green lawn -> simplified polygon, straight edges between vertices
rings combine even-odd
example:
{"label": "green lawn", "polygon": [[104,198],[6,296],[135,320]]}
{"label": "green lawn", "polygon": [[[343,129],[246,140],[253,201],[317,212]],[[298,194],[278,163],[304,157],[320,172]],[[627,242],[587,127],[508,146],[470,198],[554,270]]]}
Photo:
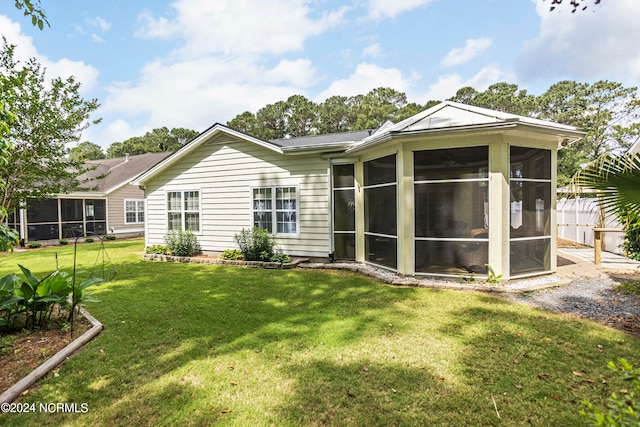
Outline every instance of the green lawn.
{"label": "green lawn", "polygon": [[[102,302],[89,305],[88,310],[106,326],[103,333],[61,367],[55,375],[39,383],[20,402],[88,404],[87,414],[41,413],[0,415],[0,424],[11,425],[252,425],[447,425],[582,425],[586,420],[579,413],[582,399],[590,399],[600,407],[610,393],[626,387],[611,376],[605,364],[621,356],[638,365],[640,341],[589,321],[573,320],[483,294],[393,287],[352,274],[305,271],[280,271],[147,262],[142,260],[142,240],[105,242],[106,250],[118,273],[113,281],[92,288]],[[62,270],[71,269],[74,249],[70,246],[0,256],[0,276],[17,270],[18,262],[42,274],[55,267],[55,253]],[[99,243],[78,246],[80,264],[88,270],[94,267]]]}

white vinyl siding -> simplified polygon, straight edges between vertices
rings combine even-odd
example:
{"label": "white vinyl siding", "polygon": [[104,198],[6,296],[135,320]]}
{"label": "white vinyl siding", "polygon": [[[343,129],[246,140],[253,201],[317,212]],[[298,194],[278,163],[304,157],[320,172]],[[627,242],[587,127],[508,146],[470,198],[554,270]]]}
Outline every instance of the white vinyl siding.
{"label": "white vinyl siding", "polygon": [[125,224],[139,224],[144,223],[144,217],[145,219],[144,210],[144,199],[138,200],[125,199],[124,203],[125,209]]}
{"label": "white vinyl siding", "polygon": [[[290,255],[327,257],[329,249],[329,184],[327,160],[317,155],[285,156],[251,142],[220,135],[215,141],[204,143],[189,155],[166,170],[162,175],[146,184],[147,192],[147,244],[162,244],[167,228],[166,195],[168,191],[192,191],[196,185],[200,190],[201,232],[198,238],[204,251],[220,251],[237,247],[233,236],[242,230],[254,227],[253,188],[296,187],[296,234],[275,235],[277,249]],[[285,217],[292,211],[283,207],[280,211],[282,227],[292,222]],[[273,219],[273,227],[277,227],[277,214]]]}

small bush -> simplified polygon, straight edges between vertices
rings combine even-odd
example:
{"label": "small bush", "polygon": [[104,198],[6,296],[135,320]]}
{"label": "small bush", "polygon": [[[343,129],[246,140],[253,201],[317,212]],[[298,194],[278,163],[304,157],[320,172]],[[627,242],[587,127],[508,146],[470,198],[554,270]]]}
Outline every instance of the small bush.
{"label": "small bush", "polygon": [[271,262],[285,263],[289,263],[290,262],[290,258],[287,254],[281,253],[276,253],[278,254],[274,254],[270,259]]}
{"label": "small bush", "polygon": [[27,244],[27,247],[32,249],[39,248],[43,245],[42,244],[38,242],[31,242]]}
{"label": "small bush", "polygon": [[634,368],[626,359],[620,358],[617,364],[613,362],[609,362],[608,367],[615,372],[620,379],[627,381],[631,383],[627,389],[619,394],[613,392],[608,400],[608,410],[604,412],[597,408],[589,401],[582,401],[586,408],[579,412],[589,418],[591,422],[594,426],[636,426],[640,425],[640,368]]}
{"label": "small bush", "polygon": [[242,252],[240,250],[236,249],[227,249],[225,250],[224,250],[220,257],[225,260],[239,260],[243,258]]}
{"label": "small bush", "polygon": [[62,245],[66,245],[70,242],[67,241],[69,240],[63,239],[59,241],[59,244]]}
{"label": "small bush", "polygon": [[268,261],[274,254],[274,249],[275,243],[273,239],[269,234],[267,230],[255,227],[252,229],[242,229],[240,233],[235,235],[234,238],[246,261]]}
{"label": "small bush", "polygon": [[94,239],[89,237],[90,238],[87,238],[83,241],[86,243],[90,243],[94,242]]}
{"label": "small bush", "polygon": [[156,244],[145,248],[145,253],[148,254],[160,254],[165,255],[169,253],[169,248],[167,247],[169,246]]}
{"label": "small bush", "polygon": [[168,247],[171,254],[175,256],[179,256],[188,257],[196,254],[200,252],[200,246],[196,237],[190,229],[184,231],[181,229],[169,231],[164,239],[166,244]]}
{"label": "small bush", "polygon": [[112,234],[110,235],[106,235],[104,236],[105,240],[110,240],[112,241],[116,239],[116,236]]}

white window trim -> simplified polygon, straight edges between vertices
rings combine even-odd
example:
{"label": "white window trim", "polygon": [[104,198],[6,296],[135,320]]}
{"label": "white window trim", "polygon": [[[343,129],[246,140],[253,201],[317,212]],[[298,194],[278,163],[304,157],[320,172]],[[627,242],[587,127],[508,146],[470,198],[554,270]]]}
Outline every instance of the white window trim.
{"label": "white window trim", "polygon": [[[139,203],[142,203],[143,214],[146,219],[146,207],[144,199],[124,199],[124,223],[128,225],[131,224],[144,224],[145,221],[138,221],[140,211],[139,208]],[[130,213],[127,210],[127,202],[135,202],[135,209],[136,221],[131,222],[127,220],[127,213]]]}
{"label": "white window trim", "polygon": [[[168,216],[170,212],[181,212],[181,223],[180,227],[184,230],[186,230],[186,217],[185,213],[190,212],[196,212],[194,211],[186,211],[184,208],[184,193],[189,192],[198,192],[198,205],[199,225],[198,223],[199,231],[192,230],[194,235],[202,235],[202,224],[203,220],[202,215],[202,190],[199,188],[193,188],[189,189],[167,189],[165,193],[165,230],[170,232]],[[168,208],[169,194],[175,192],[180,193],[180,210],[174,210],[170,211]]]}
{"label": "white window trim", "polygon": [[[300,192],[298,184],[280,184],[276,185],[255,185],[250,187],[251,218],[251,229],[254,225],[254,214],[256,211],[254,208],[254,189],[264,189],[268,188],[271,189],[271,198],[272,232],[270,233],[273,237],[282,238],[299,238],[300,234]],[[282,211],[276,208],[276,196],[278,188],[295,188],[296,194],[295,202],[296,206],[295,211],[296,219],[295,223],[296,225],[296,233],[277,233],[277,212]]]}

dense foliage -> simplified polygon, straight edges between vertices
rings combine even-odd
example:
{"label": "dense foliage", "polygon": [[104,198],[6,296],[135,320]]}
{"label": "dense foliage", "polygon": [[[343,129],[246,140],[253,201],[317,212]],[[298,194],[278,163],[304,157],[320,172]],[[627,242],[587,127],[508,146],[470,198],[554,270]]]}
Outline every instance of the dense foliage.
{"label": "dense foliage", "polygon": [[[574,126],[586,132],[586,136],[579,141],[560,151],[558,157],[558,182],[560,186],[565,185],[573,174],[584,164],[605,153],[618,152],[627,148],[640,136],[640,125],[638,121],[638,110],[640,103],[636,87],[625,87],[617,82],[599,81],[592,84],[571,81],[562,81],[553,85],[541,95],[535,96],[513,84],[502,82],[491,85],[483,92],[470,87],[462,88],[448,100],[457,102]],[[429,101],[423,105],[409,103],[405,94],[390,88],[376,88],[367,94],[349,97],[333,96],[318,105],[299,94],[261,108],[256,114],[246,111],[229,121],[230,127],[265,140],[360,130],[371,130],[379,127],[387,121],[396,123],[435,105],[439,101]]]}
{"label": "dense foliage", "polygon": [[274,255],[274,250],[275,242],[272,236],[270,236],[267,230],[255,227],[252,229],[242,229],[240,233],[236,234],[234,238],[245,261],[269,261]]}
{"label": "dense foliage", "polygon": [[67,158],[67,144],[78,140],[81,131],[89,125],[88,118],[98,107],[97,100],[84,100],[79,94],[80,84],[72,77],[65,79],[57,78],[47,81],[44,68],[33,58],[21,62],[14,58],[15,46],[11,45],[3,38],[0,54],[0,88],[4,108],[11,113],[12,119],[4,124],[2,160],[8,167],[0,168],[0,220],[29,199],[40,199],[55,194],[72,191],[81,185],[76,176],[83,172],[81,165]]}
{"label": "dense foliage", "polygon": [[85,289],[103,281],[103,279],[91,278],[76,285],[73,275],[56,270],[41,279],[37,277],[26,267],[19,265],[24,277],[22,280],[18,275],[10,274],[0,278],[0,327],[21,328],[32,330],[47,326],[51,319],[54,310],[67,310],[69,314],[69,321],[72,321],[75,308],[89,302],[98,302]]}
{"label": "dense foliage", "polygon": [[197,254],[202,250],[196,237],[190,229],[184,230],[180,228],[176,230],[170,230],[166,235],[164,239],[171,255],[175,256],[188,257]]}
{"label": "dense foliage", "polygon": [[609,427],[613,427],[636,426],[640,425],[640,368],[634,368],[626,359],[620,358],[617,363],[609,362],[608,367],[615,372],[616,376],[622,380],[631,383],[629,387],[622,390],[619,393],[613,392],[608,400],[607,411],[603,412],[588,400],[582,403],[587,407],[580,413],[589,418],[594,426]]}

